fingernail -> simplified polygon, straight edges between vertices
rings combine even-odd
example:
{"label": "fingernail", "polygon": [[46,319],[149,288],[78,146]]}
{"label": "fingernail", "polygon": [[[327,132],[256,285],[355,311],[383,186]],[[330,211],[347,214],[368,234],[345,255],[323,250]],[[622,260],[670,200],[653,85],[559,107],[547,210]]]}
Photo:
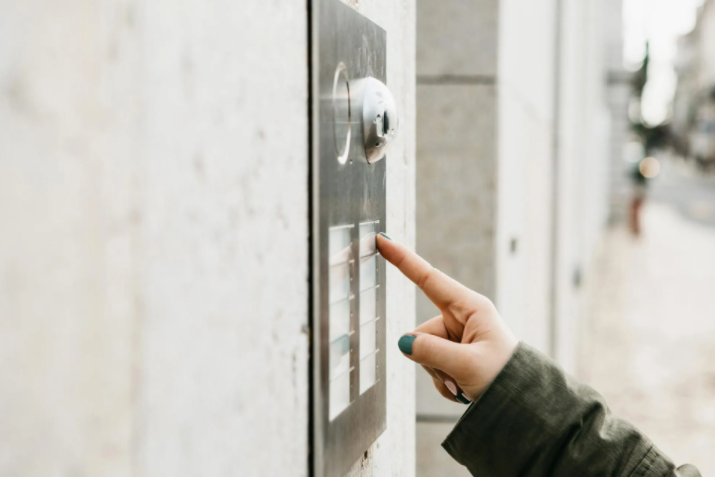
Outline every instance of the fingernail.
{"label": "fingernail", "polygon": [[455,383],[449,380],[445,380],[447,381],[444,381],[445,386],[457,397],[458,391]]}
{"label": "fingernail", "polygon": [[408,355],[412,355],[412,350],[413,342],[415,341],[416,337],[412,335],[403,335],[398,342],[398,346],[400,350],[404,353]]}
{"label": "fingernail", "polygon": [[379,234],[387,239],[391,241],[393,241],[392,237],[391,237],[387,234],[383,232],[380,232]]}
{"label": "fingernail", "polygon": [[455,396],[458,401],[464,404],[469,404],[472,402],[467,398],[460,392]]}

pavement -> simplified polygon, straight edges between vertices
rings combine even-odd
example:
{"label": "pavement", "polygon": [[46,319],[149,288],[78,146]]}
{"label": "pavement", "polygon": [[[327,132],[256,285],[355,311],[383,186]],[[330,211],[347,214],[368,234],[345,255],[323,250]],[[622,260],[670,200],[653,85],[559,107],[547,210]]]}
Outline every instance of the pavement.
{"label": "pavement", "polygon": [[689,463],[696,465],[704,476],[715,475],[715,179],[698,175],[685,164],[674,162],[664,164],[661,173],[650,185],[649,197],[643,210],[642,235],[636,238],[630,235],[624,226],[615,226],[606,233],[600,246],[591,276],[586,284],[589,296],[586,315],[581,325],[580,353],[578,377],[598,390],[606,399],[614,412],[632,422],[678,464]]}
{"label": "pavement", "polygon": [[715,227],[715,175],[704,176],[696,171],[692,166],[681,161],[672,160],[663,162],[662,171],[660,175],[651,182],[649,196],[652,202],[658,204],[668,205],[675,209],[680,215],[694,222]]}

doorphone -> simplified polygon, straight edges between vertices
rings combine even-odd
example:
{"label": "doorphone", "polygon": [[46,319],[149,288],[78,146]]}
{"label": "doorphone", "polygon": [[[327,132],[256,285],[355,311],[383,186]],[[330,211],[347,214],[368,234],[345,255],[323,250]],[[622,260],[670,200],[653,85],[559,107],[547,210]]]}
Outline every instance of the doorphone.
{"label": "doorphone", "polygon": [[386,86],[386,32],[338,0],[314,0],[312,4],[312,211],[312,388],[313,414],[311,446],[313,473],[316,477],[338,476],[346,473],[386,428],[385,289],[385,264],[376,247],[376,234],[386,230],[386,153],[397,132],[398,120],[394,98]]}

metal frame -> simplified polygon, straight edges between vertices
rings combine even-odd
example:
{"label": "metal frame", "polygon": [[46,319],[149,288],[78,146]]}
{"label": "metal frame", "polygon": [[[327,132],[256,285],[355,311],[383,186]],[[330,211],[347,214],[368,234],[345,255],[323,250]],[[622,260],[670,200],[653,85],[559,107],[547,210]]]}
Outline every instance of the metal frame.
{"label": "metal frame", "polygon": [[334,82],[341,64],[345,66],[351,87],[357,79],[371,77],[386,83],[386,32],[354,10],[337,0],[312,0],[311,5],[311,100],[312,116],[311,137],[312,163],[311,167],[312,211],[311,263],[312,291],[311,305],[312,413],[311,474],[317,477],[344,475],[386,428],[385,277],[384,259],[378,257],[377,313],[380,318],[377,322],[377,382],[363,394],[359,394],[359,276],[360,266],[354,266],[351,291],[357,298],[352,305],[351,329],[356,330],[350,337],[352,377],[350,406],[331,422],[328,415],[329,383],[328,229],[333,226],[353,225],[351,243],[353,257],[359,257],[359,223],[379,221],[377,232],[386,230],[386,160],[368,165],[363,144],[364,135],[361,118],[356,109],[362,106],[351,100],[351,136],[348,159],[342,165],[337,157],[333,121],[334,115],[333,98]]}

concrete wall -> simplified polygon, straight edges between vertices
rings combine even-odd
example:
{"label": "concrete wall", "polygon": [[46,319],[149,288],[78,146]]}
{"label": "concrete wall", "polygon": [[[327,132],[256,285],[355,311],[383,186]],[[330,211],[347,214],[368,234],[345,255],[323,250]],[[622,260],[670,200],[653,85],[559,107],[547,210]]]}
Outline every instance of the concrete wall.
{"label": "concrete wall", "polygon": [[556,288],[554,342],[551,347],[555,358],[570,372],[575,372],[580,318],[584,304],[582,281],[588,280],[594,249],[608,218],[608,174],[609,166],[608,145],[610,140],[607,101],[605,91],[607,72],[605,67],[604,4],[598,0],[581,1],[563,0],[561,19],[561,51],[559,121],[557,228],[555,237],[558,253],[556,257]]}
{"label": "concrete wall", "polygon": [[518,336],[545,352],[549,352],[551,252],[553,192],[553,153],[555,30],[556,17],[554,0],[501,0],[500,5],[498,152],[499,169],[497,247],[497,290],[495,301],[503,317]]}
{"label": "concrete wall", "polygon": [[[57,5],[31,0],[0,4],[0,306],[0,474],[34,476],[69,475],[307,475],[308,447],[308,131],[307,8],[305,2],[268,2],[70,1]],[[403,112],[402,133],[388,164],[388,232],[408,244],[414,243],[414,8],[410,3],[385,5],[365,0],[357,8],[388,30],[388,81]],[[388,429],[352,474],[410,475],[414,473],[413,366],[393,348],[388,348]],[[388,343],[414,325],[414,297],[412,287],[390,270]]]}

